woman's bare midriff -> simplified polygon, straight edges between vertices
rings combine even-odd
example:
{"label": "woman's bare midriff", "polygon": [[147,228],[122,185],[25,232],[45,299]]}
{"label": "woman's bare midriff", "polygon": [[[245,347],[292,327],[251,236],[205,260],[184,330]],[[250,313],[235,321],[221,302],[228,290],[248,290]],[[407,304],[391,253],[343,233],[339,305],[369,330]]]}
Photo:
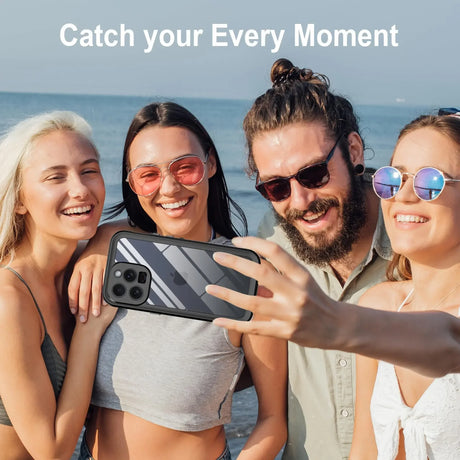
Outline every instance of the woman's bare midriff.
{"label": "woman's bare midriff", "polygon": [[222,425],[217,426],[203,431],[193,432],[188,432],[173,430],[150,422],[126,412],[103,408],[94,407],[91,417],[87,425],[86,436],[87,443],[92,454],[96,460],[123,460],[127,459],[146,460],[154,459],[163,460],[181,460],[191,458],[198,460],[215,460],[221,455],[225,448],[225,432]]}

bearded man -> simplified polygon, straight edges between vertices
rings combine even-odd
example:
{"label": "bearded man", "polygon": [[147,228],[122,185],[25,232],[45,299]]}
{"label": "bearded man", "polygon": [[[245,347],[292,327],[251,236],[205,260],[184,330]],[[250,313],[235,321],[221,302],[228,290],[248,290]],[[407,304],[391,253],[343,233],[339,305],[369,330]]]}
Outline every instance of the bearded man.
{"label": "bearded man", "polygon": [[[384,280],[386,268],[391,256],[391,249],[379,210],[379,202],[370,185],[369,175],[364,168],[364,143],[359,133],[357,118],[349,101],[330,92],[328,78],[294,66],[287,59],[280,59],[273,65],[271,75],[273,87],[256,100],[243,121],[249,152],[248,162],[250,171],[256,176],[256,188],[272,205],[272,210],[264,218],[259,227],[259,236],[276,242],[303,263],[323,290],[334,299],[355,303],[368,288]],[[355,360],[353,354],[340,351],[303,347],[289,341],[288,441],[283,456],[284,460],[340,460],[348,458],[353,432],[355,385]]]}

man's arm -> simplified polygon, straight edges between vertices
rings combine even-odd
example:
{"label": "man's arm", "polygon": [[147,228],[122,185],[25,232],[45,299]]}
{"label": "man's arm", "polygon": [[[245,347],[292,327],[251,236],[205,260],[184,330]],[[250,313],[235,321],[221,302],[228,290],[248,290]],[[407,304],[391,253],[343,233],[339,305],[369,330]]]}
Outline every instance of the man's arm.
{"label": "man's arm", "polygon": [[214,256],[218,262],[256,279],[261,285],[257,296],[247,296],[219,286],[207,286],[208,293],[267,318],[263,321],[238,322],[222,318],[215,320],[215,324],[244,333],[267,335],[289,340],[303,346],[327,349],[338,349],[388,361],[398,365],[411,368],[417,372],[434,377],[460,371],[460,320],[444,312],[424,312],[398,313],[367,308],[332,300],[323,292],[304,268],[276,244],[254,237],[233,239],[236,246],[254,250],[276,267],[276,272],[265,266],[228,254],[219,253]]}
{"label": "man's arm", "polygon": [[336,348],[356,353],[410,368],[417,372],[433,377],[439,377],[448,373],[460,372],[460,319],[446,313],[433,311],[404,313],[370,309],[349,304],[342,304],[338,309],[338,324],[343,323],[336,337]]}

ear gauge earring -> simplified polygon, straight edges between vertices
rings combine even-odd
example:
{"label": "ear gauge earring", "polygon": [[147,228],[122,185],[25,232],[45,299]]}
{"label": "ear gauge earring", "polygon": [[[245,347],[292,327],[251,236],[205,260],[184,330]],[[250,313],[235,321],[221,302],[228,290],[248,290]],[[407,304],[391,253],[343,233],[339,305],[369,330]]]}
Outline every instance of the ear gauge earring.
{"label": "ear gauge earring", "polygon": [[363,164],[358,164],[354,166],[354,171],[357,176],[363,175],[365,169]]}

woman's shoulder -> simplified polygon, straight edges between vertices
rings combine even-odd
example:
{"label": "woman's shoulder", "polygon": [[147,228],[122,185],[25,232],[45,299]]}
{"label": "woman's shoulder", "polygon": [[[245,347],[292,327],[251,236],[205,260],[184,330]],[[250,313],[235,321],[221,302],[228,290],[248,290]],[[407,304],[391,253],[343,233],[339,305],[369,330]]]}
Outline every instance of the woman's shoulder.
{"label": "woman's shoulder", "polygon": [[359,305],[371,308],[384,310],[395,311],[409,294],[412,288],[412,283],[411,279],[406,281],[388,281],[377,284],[366,291],[360,299]]}
{"label": "woman's shoulder", "polygon": [[33,298],[28,288],[15,273],[5,268],[0,268],[0,321],[2,329],[19,326],[28,329],[39,323],[40,319],[35,306]]}
{"label": "woman's shoulder", "polygon": [[12,300],[18,297],[22,297],[27,289],[23,281],[21,281],[20,276],[16,270],[10,267],[1,266],[0,271],[0,297],[10,299]]}

